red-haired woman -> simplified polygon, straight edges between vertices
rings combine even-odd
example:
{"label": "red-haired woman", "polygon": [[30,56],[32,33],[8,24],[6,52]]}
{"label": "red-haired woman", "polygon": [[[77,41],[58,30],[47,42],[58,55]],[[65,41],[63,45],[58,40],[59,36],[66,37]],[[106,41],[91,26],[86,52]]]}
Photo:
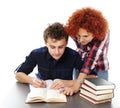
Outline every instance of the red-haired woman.
{"label": "red-haired woman", "polygon": [[109,63],[107,57],[108,48],[109,42],[109,33],[108,22],[100,11],[90,7],[86,7],[75,11],[69,18],[65,26],[65,29],[75,42],[77,46],[77,50],[82,58],[84,62],[84,63],[78,77],[76,82],[73,87],[73,92],[77,92],[79,90],[80,86],[81,85],[77,83],[77,81],[81,83],[88,75],[90,75],[94,77],[100,77],[105,79],[108,80],[108,75]]}

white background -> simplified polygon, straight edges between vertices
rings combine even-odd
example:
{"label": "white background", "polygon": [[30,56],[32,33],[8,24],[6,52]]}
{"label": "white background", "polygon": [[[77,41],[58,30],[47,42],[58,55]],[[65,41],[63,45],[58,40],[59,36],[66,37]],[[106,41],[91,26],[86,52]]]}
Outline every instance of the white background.
{"label": "white background", "polygon": [[[22,62],[24,61],[26,54],[27,56],[30,52],[30,51],[34,49],[44,45],[43,36],[43,31],[47,26],[49,23],[58,22],[65,24],[68,18],[76,9],[80,9],[80,8],[89,6],[97,9],[101,11],[108,20],[111,33],[110,38],[109,54],[108,54],[110,65],[109,76],[109,80],[113,82],[115,82],[115,84],[119,84],[119,63],[120,47],[119,49],[120,43],[119,39],[120,23],[120,17],[119,12],[120,8],[119,4],[119,0],[42,0],[0,0],[0,99],[4,100],[5,96],[8,94],[9,90],[15,82],[14,77],[14,71],[17,66]],[[75,49],[76,47],[74,43],[70,38],[68,46]]]}

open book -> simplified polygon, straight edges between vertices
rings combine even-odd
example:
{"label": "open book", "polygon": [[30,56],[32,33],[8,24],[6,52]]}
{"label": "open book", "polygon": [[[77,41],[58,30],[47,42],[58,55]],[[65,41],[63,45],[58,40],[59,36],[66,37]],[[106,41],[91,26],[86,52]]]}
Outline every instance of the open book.
{"label": "open book", "polygon": [[46,80],[46,88],[36,88],[31,85],[30,86],[30,91],[27,96],[26,101],[26,103],[43,102],[67,102],[67,100],[66,95],[65,95],[61,93],[59,93],[59,90],[56,90],[50,89],[50,87],[54,81],[50,80]]}

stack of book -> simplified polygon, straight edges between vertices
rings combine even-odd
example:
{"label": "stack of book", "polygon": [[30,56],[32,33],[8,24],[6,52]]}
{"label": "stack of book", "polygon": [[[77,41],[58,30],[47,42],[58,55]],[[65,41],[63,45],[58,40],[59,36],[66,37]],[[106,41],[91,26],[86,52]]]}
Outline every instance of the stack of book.
{"label": "stack of book", "polygon": [[113,97],[114,97],[114,94],[115,84],[109,81],[105,80],[101,78],[86,78],[81,86],[80,93],[79,92],[80,97],[81,97],[95,104],[98,104],[107,102],[111,102]]}

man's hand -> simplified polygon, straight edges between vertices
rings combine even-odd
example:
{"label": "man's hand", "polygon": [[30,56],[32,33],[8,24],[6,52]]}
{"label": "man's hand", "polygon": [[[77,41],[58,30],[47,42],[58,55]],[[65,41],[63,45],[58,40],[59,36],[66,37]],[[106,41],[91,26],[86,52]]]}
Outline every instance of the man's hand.
{"label": "man's hand", "polygon": [[42,80],[36,79],[38,78],[34,78],[33,77],[32,82],[31,84],[35,87],[46,87],[46,82]]}
{"label": "man's hand", "polygon": [[51,87],[51,89],[58,89],[71,86],[73,85],[73,80],[62,80],[58,79],[56,80],[55,80]]}

